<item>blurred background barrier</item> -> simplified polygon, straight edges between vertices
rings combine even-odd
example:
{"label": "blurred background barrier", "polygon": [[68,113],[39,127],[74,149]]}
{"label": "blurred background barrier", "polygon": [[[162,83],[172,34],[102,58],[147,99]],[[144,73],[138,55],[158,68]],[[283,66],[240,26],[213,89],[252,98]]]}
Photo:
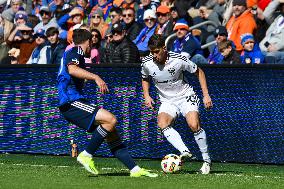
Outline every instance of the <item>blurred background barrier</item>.
{"label": "blurred background barrier", "polygon": [[[200,107],[201,119],[203,126],[207,133],[209,146],[213,161],[264,163],[275,164],[284,164],[284,140],[283,136],[284,130],[284,66],[252,65],[229,66],[221,65],[201,65],[206,74],[210,93],[214,106],[211,111],[205,111],[202,103]],[[86,143],[90,135],[65,121],[60,114],[57,108],[57,98],[56,79],[58,67],[50,65],[11,65],[0,67],[0,152],[17,153],[32,153],[70,155],[70,140],[74,140],[80,150]],[[160,158],[169,153],[178,153],[165,139],[156,125],[157,103],[155,111],[147,109],[143,104],[141,81],[140,66],[136,64],[123,65],[90,65],[90,70],[98,74],[105,80],[109,87],[111,93],[104,95],[100,94],[94,82],[87,82],[85,87],[87,96],[96,104],[110,111],[116,115],[119,121],[118,126],[123,141],[127,144],[132,156],[138,158]],[[200,161],[201,155],[194,141],[193,134],[187,129],[184,118],[179,118],[175,127],[181,134],[189,148]],[[197,79],[187,73],[187,77],[193,85],[202,100],[200,88]],[[106,144],[103,144],[96,154],[98,156],[112,156]],[[158,98],[152,86],[151,94],[157,102]]]}

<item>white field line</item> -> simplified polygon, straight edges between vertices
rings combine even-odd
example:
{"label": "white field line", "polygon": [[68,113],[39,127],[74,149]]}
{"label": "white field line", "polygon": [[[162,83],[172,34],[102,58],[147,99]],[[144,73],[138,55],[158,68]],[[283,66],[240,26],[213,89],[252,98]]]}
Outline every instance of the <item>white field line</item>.
{"label": "white field line", "polygon": [[[228,173],[230,174],[220,173],[214,173],[211,175],[222,176],[229,176],[242,177],[251,176],[257,178],[269,178],[280,179],[284,177],[274,176],[273,177],[258,175],[250,175],[240,174],[236,174]],[[57,165],[59,166],[51,165],[42,165],[26,164],[14,164],[0,163],[0,165],[5,165],[22,166],[39,167],[51,167],[64,168],[73,167],[71,166],[63,166]],[[122,171],[126,171],[129,169],[118,169],[110,167],[103,167],[99,169],[104,170],[115,170]],[[83,168],[82,166],[81,168]]]}
{"label": "white field line", "polygon": [[[38,167],[51,167],[64,168],[73,167],[71,166],[63,166],[57,165],[59,166],[51,165],[42,165],[38,164],[40,165],[34,164],[12,164],[4,163],[0,163],[0,165],[8,165],[19,166],[23,166]],[[115,170],[126,171],[129,169],[117,169],[109,167],[104,167],[99,169],[104,170]],[[80,167],[83,168],[85,167]]]}
{"label": "white field line", "polygon": [[[230,174],[217,173],[213,175],[220,176],[233,176],[238,177],[247,176],[251,176],[249,175],[239,174],[234,174],[230,173]],[[269,178],[280,179],[284,177],[274,176],[272,177],[260,175],[251,175],[253,177],[258,178]]]}

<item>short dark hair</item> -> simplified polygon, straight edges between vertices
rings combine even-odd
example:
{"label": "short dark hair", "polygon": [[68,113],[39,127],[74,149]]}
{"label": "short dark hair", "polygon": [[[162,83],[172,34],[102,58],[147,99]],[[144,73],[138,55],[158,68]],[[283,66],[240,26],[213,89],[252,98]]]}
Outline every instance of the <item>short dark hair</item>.
{"label": "short dark hair", "polygon": [[88,40],[91,40],[92,36],[92,35],[88,30],[84,29],[76,29],[74,30],[73,31],[73,36],[72,36],[74,44],[77,45],[81,44]]}
{"label": "short dark hair", "polygon": [[149,49],[153,49],[162,48],[165,46],[165,40],[163,36],[158,34],[155,34],[151,36],[148,42],[148,45]]}
{"label": "short dark hair", "polygon": [[119,7],[112,7],[110,10],[110,12],[115,12],[120,15],[122,15],[122,9]]}
{"label": "short dark hair", "polygon": [[[121,11],[132,10],[134,14],[135,14],[136,13],[135,9],[129,6],[125,6],[127,7],[123,8],[123,10]],[[134,16],[135,16],[135,15],[134,15]]]}
{"label": "short dark hair", "polygon": [[59,34],[59,30],[55,27],[51,27],[46,30],[46,35],[47,37],[52,36],[55,34]]}

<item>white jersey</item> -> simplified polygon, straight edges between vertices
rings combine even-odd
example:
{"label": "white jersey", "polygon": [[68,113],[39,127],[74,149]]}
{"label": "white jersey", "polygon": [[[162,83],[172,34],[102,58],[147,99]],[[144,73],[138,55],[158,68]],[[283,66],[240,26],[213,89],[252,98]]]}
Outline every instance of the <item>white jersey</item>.
{"label": "white jersey", "polygon": [[197,69],[197,65],[191,61],[186,57],[178,53],[172,52],[168,52],[168,58],[165,64],[163,65],[156,64],[153,60],[153,55],[150,54],[142,59],[142,68],[141,72],[143,78],[147,78],[151,76],[160,96],[161,100],[166,99],[170,99],[183,96],[185,94],[195,94],[192,87],[188,83],[184,81],[184,76],[182,72],[187,71],[191,73],[195,73]]}

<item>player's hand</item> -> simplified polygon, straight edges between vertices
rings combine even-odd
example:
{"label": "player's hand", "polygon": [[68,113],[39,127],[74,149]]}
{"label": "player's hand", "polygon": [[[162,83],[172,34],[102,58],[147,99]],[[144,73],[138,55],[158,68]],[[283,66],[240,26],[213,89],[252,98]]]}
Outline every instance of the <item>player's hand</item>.
{"label": "player's hand", "polygon": [[208,94],[203,97],[203,102],[206,109],[206,110],[210,110],[213,106],[212,100],[211,99],[209,95]]}
{"label": "player's hand", "polygon": [[107,92],[109,92],[109,90],[105,82],[98,76],[95,81],[99,88],[99,91],[104,94]]}
{"label": "player's hand", "polygon": [[152,109],[154,109],[153,104],[155,104],[153,100],[150,96],[146,97],[145,98],[145,102],[144,102],[146,106]]}

